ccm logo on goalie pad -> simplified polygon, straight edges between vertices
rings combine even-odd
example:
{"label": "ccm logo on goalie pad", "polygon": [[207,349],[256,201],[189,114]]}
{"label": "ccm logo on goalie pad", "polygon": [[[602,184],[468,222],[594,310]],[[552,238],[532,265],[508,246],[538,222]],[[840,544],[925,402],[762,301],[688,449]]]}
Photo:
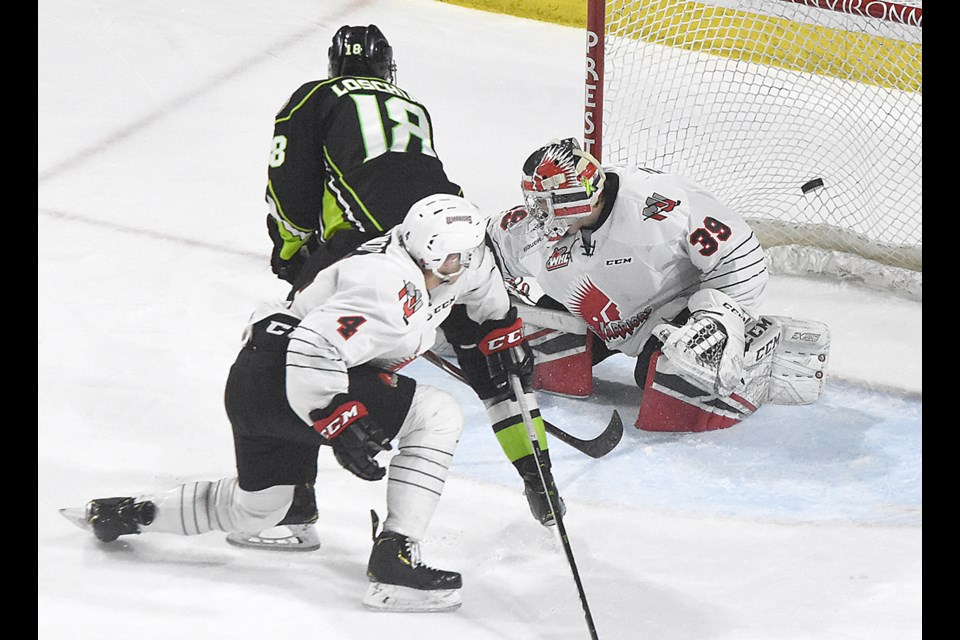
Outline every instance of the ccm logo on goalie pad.
{"label": "ccm logo on goalie pad", "polygon": [[361,402],[351,401],[341,405],[331,413],[331,415],[315,422],[314,427],[322,436],[329,440],[332,440],[341,434],[347,426],[360,419],[366,417],[368,413],[366,408]]}

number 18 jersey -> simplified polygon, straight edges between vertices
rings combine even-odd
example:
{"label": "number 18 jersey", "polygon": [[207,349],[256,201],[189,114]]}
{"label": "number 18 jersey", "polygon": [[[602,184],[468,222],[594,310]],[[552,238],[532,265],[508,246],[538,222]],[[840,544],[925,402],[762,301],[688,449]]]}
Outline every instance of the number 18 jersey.
{"label": "number 18 jersey", "polygon": [[396,86],[379,78],[338,77],[306,83],[297,89],[276,115],[269,164],[266,198],[272,216],[278,219],[292,236],[306,239],[317,228],[324,242],[339,230],[351,228],[370,236],[378,235],[400,223],[412,204],[426,196],[437,193],[461,194],[461,188],[448,179],[435,149],[431,117],[425,106]]}

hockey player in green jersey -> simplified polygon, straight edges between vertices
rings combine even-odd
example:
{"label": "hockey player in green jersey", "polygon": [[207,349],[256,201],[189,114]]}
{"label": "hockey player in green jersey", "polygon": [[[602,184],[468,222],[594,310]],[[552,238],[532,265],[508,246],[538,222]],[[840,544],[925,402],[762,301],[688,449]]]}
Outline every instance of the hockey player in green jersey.
{"label": "hockey player in green jersey", "polygon": [[434,147],[432,121],[426,106],[395,84],[396,69],[392,48],[378,26],[343,26],[337,31],[328,52],[328,79],[306,82],[294,92],[276,115],[265,196],[269,209],[267,224],[273,247],[271,266],[275,275],[299,288],[310,281],[320,269],[336,261],[367,240],[380,235],[400,223],[412,204],[431,194],[463,195],[460,187],[449,180]]}

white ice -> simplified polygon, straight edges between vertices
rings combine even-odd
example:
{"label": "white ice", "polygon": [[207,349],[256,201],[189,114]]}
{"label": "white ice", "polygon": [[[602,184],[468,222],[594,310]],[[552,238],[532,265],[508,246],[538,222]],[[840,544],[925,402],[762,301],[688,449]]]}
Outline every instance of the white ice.
{"label": "white ice", "polygon": [[[584,609],[558,535],[531,520],[514,471],[500,453],[480,404],[467,388],[423,361],[405,371],[460,398],[469,424],[423,550],[427,563],[464,573],[463,608],[448,614],[380,614],[362,609],[372,508],[384,515],[384,484],[358,481],[322,451],[318,481],[320,552],[301,554],[254,552],[228,546],[218,532],[191,538],[146,534],[103,546],[56,513],[94,497],[125,495],[234,474],[231,432],[222,407],[223,384],[248,314],[260,299],[283,296],[287,288],[269,272],[263,191],[273,114],[303,81],[325,77],[329,38],[341,24],[379,24],[395,47],[400,85],[431,107],[438,152],[467,195],[492,213],[517,204],[519,163],[545,140],[581,133],[584,32],[422,0],[323,1],[39,0],[38,16],[38,639],[258,639],[296,636],[327,640],[516,639],[572,640],[590,637]],[[820,401],[805,407],[766,407],[735,428],[704,434],[657,435],[636,430],[630,362],[615,358],[600,366],[595,397],[585,402],[541,397],[547,419],[584,438],[594,435],[616,407],[628,426],[616,451],[595,461],[553,440],[554,471],[569,508],[565,527],[599,639],[900,640],[922,637],[922,303],[837,281],[773,277],[764,312],[825,321],[833,332],[831,378]]]}

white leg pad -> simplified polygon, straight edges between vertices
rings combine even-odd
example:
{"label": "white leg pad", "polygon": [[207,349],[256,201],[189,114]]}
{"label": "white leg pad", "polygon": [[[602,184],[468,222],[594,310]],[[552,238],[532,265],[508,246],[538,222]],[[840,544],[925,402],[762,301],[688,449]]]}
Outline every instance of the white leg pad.
{"label": "white leg pad", "polygon": [[464,427],[464,418],[459,405],[450,394],[428,385],[418,385],[408,414],[398,434],[398,452],[391,460],[388,473],[387,502],[388,513],[384,523],[384,529],[405,535],[415,540],[422,539],[439,501],[453,456]]}
{"label": "white leg pad", "polygon": [[774,404],[789,405],[810,404],[817,400],[821,394],[826,380],[830,345],[830,329],[823,323],[810,320],[801,320],[780,316],[770,317],[781,325],[781,341],[774,352],[771,369],[768,401]]}
{"label": "white leg pad", "polygon": [[812,403],[818,399],[825,383],[830,343],[829,329],[825,324],[810,320],[802,320],[781,316],[761,316],[757,322],[747,327],[747,344],[744,359],[745,394],[759,405],[766,403],[785,405],[799,405]]}
{"label": "white leg pad", "polygon": [[142,527],[142,531],[174,533],[182,535],[196,535],[216,530],[228,532],[259,531],[273,526],[282,520],[293,501],[294,489],[293,485],[280,485],[249,493],[239,488],[237,478],[225,478],[215,482],[203,481],[184,484],[156,496],[141,496],[138,500],[152,500],[156,506],[156,517],[150,525]]}

